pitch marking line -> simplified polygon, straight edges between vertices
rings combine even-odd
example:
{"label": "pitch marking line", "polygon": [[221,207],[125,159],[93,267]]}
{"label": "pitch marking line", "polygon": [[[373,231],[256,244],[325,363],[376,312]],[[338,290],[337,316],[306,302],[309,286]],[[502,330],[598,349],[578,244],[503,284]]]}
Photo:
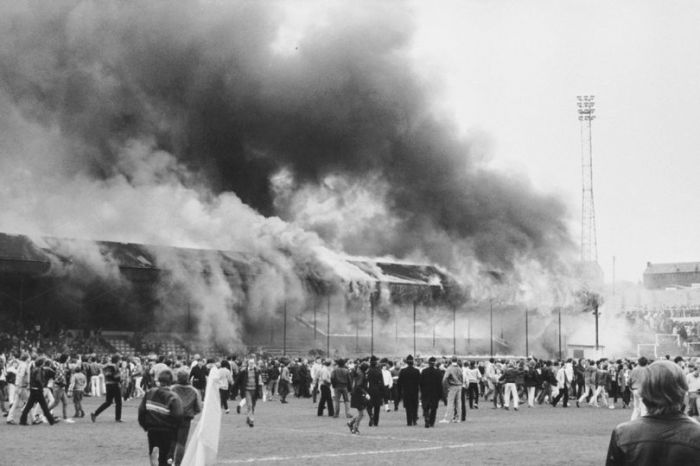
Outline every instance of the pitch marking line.
{"label": "pitch marking line", "polygon": [[[322,435],[329,435],[343,437],[354,437],[349,432],[345,431],[323,431],[304,429],[294,429],[279,427],[265,427],[266,431],[281,431],[285,433],[297,433],[301,435],[315,434]],[[443,441],[440,439],[432,439],[418,438],[404,437],[385,435],[375,435],[369,434],[360,437],[370,440],[384,440],[423,443],[437,443]]]}
{"label": "pitch marking line", "polygon": [[274,456],[253,458],[218,460],[216,464],[239,464],[261,462],[290,461],[322,459],[323,458],[335,458],[357,456],[384,455],[389,454],[412,453],[424,452],[449,449],[458,449],[478,447],[486,447],[527,444],[531,445],[533,440],[521,441],[489,442],[474,442],[459,444],[451,444],[427,447],[363,451],[336,453],[324,453],[289,456]]}

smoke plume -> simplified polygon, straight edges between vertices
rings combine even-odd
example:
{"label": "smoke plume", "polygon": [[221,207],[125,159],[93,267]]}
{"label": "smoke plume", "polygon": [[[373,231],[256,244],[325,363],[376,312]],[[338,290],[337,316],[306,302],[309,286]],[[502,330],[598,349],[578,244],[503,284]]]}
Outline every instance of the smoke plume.
{"label": "smoke plume", "polygon": [[[476,143],[459,139],[453,125],[429,110],[439,85],[419,80],[409,54],[415,25],[410,9],[400,2],[325,2],[298,4],[309,10],[305,21],[295,22],[288,5],[276,2],[160,1],[150,2],[92,1],[12,2],[0,2],[0,187],[1,231],[237,251],[261,258],[260,280],[249,288],[250,313],[259,316],[288,300],[301,309],[306,291],[300,275],[319,275],[317,253],[327,246],[351,254],[384,255],[438,263],[474,281],[480,269],[498,269],[510,274],[515,282],[527,281],[531,265],[549,277],[564,273],[570,245],[564,206],[555,198],[537,193],[525,180],[486,170],[474,154]],[[220,280],[190,283],[202,307],[220,316],[240,298]],[[189,270],[163,257],[182,284]],[[211,318],[211,328],[220,327],[218,318]]]}

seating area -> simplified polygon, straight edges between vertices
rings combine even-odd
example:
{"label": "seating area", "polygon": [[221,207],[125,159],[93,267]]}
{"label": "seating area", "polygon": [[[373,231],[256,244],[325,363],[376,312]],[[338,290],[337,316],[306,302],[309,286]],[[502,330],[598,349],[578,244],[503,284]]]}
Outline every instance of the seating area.
{"label": "seating area", "polygon": [[181,342],[181,340],[174,335],[168,334],[151,333],[143,335],[142,334],[140,348],[142,353],[170,354],[177,355],[186,355],[189,351]]}
{"label": "seating area", "polygon": [[125,339],[117,337],[105,337],[105,341],[114,348],[114,350],[124,356],[133,356],[136,352],[135,348]]}
{"label": "seating area", "polygon": [[[259,352],[264,353],[272,357],[280,357],[285,355],[284,347],[280,346],[265,346],[261,347]],[[308,353],[308,348],[301,346],[288,346],[286,349],[286,356],[292,356],[296,357],[301,356],[306,356]]]}

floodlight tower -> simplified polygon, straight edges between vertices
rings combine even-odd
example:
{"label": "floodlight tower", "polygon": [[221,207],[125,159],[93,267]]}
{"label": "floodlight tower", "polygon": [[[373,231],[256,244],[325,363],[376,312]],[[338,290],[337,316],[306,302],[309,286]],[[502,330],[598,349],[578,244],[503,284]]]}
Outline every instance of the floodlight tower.
{"label": "floodlight tower", "polygon": [[592,146],[591,123],[594,118],[595,104],[593,95],[576,96],[580,123],[581,139],[582,173],[582,202],[581,263],[586,264],[598,264],[595,209],[593,190],[592,155]]}
{"label": "floodlight tower", "polygon": [[[598,262],[594,196],[593,191],[592,152],[592,144],[591,125],[594,118],[595,104],[593,95],[577,96],[577,104],[580,123],[581,139],[582,171],[582,221],[581,244],[581,265],[587,281],[597,275],[602,276]],[[595,331],[596,351],[599,350],[599,338],[598,323],[600,314],[597,298],[592,309],[595,319]]]}

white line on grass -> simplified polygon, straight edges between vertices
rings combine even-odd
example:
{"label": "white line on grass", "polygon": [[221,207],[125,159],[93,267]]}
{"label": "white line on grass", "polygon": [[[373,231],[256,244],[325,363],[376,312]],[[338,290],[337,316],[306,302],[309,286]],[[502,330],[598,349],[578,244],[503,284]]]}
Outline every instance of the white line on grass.
{"label": "white line on grass", "polygon": [[287,461],[305,459],[311,460],[325,458],[334,458],[356,456],[381,455],[388,454],[413,453],[449,449],[458,449],[478,447],[501,446],[509,445],[526,444],[532,445],[533,440],[525,440],[521,441],[489,442],[474,442],[459,444],[451,444],[426,447],[398,449],[393,449],[362,451],[358,451],[339,453],[323,453],[289,456],[274,456],[253,458],[217,460],[217,464],[236,464],[262,462]]}
{"label": "white line on grass", "polygon": [[[276,431],[274,430],[282,431],[286,433],[297,433],[303,435],[313,434],[326,435],[331,435],[343,437],[352,437],[354,436],[347,431],[323,431],[303,429],[293,429],[281,427],[266,427],[266,431]],[[415,438],[384,435],[368,435],[363,437],[370,440],[384,440],[410,442],[436,443],[443,441],[440,439],[435,439]]]}

